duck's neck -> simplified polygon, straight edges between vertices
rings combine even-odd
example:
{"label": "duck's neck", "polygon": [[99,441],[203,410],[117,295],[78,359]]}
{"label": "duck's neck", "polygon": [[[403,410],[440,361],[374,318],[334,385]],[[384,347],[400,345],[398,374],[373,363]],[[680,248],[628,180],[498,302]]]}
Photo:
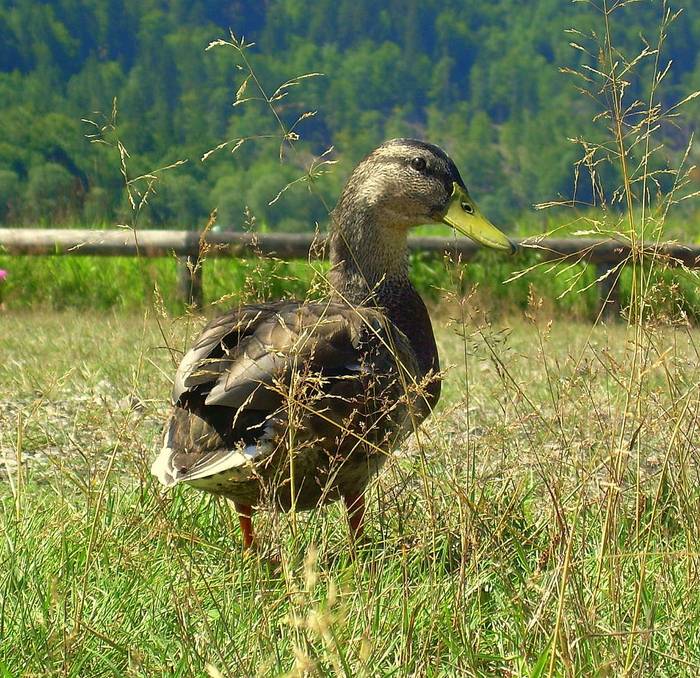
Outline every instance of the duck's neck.
{"label": "duck's neck", "polygon": [[[394,325],[404,333],[412,344],[422,373],[432,370],[437,373],[439,369],[437,349],[429,316],[425,305],[409,279],[408,251],[406,230],[378,225],[370,210],[354,210],[353,215],[342,215],[338,207],[334,213],[330,241],[331,280],[337,297],[354,305],[380,307]],[[431,390],[437,389],[436,398],[439,391],[439,381]]]}
{"label": "duck's neck", "polygon": [[389,310],[394,289],[406,287],[412,288],[408,273],[408,249],[405,229],[381,227],[371,217],[371,211],[367,210],[349,216],[351,223],[345,218],[338,217],[336,208],[333,219],[330,242],[331,279],[337,291],[353,304],[381,306]]}

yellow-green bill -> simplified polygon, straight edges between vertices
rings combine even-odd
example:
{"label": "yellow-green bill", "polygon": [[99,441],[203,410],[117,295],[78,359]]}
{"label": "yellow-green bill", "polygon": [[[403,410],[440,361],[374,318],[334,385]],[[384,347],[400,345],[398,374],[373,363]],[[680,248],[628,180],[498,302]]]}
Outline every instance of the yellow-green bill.
{"label": "yellow-green bill", "polygon": [[442,220],[451,226],[457,231],[478,243],[491,248],[508,251],[512,253],[516,252],[516,246],[510,239],[483,216],[467,191],[455,182],[453,186],[453,190],[447,211]]}

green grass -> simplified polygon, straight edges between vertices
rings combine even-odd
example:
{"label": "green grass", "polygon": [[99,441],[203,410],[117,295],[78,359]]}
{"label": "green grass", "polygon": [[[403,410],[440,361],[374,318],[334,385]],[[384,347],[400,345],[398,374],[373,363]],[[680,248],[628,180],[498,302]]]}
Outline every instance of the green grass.
{"label": "green grass", "polygon": [[[0,315],[3,335],[0,366],[0,458],[7,461],[0,485],[3,541],[0,550],[0,676],[250,676],[309,675],[425,676],[697,676],[700,669],[700,484],[697,443],[700,427],[698,331],[650,323],[640,335],[619,324],[611,327],[543,320],[533,301],[530,321],[515,317],[489,321],[468,306],[453,305],[437,314],[438,338],[447,379],[439,410],[390,462],[370,491],[368,542],[352,561],[343,512],[337,505],[295,518],[261,511],[255,518],[263,549],[253,556],[242,556],[237,522],[228,504],[186,487],[167,493],[148,474],[157,447],[173,368],[167,344],[177,353],[189,342],[200,320],[138,313],[14,311]],[[271,553],[280,556],[281,572],[265,564]]]}

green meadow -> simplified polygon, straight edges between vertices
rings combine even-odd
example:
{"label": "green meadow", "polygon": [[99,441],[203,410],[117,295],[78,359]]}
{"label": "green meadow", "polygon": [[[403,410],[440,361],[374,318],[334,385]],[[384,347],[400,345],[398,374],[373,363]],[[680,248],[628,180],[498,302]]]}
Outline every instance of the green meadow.
{"label": "green meadow", "polygon": [[694,676],[700,667],[700,603],[696,594],[700,569],[700,471],[697,442],[700,429],[700,334],[688,326],[651,325],[642,332],[621,322],[599,326],[549,318],[535,300],[527,315],[490,319],[459,303],[435,313],[438,341],[446,377],[444,396],[429,422],[388,463],[369,491],[368,535],[353,555],[341,506],[291,516],[262,510],[257,517],[261,548],[243,555],[236,517],[228,503],[185,487],[165,492],[149,474],[166,411],[173,363],[203,320],[157,312],[13,310],[2,315],[2,360],[0,364],[0,447],[4,465],[0,491],[2,585],[0,615],[0,670],[3,676],[185,676],[368,675],[486,676],[631,675]]}

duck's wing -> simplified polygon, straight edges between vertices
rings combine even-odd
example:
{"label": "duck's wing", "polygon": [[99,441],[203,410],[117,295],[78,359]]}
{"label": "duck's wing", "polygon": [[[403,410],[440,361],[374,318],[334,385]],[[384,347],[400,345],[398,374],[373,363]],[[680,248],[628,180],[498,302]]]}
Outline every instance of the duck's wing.
{"label": "duck's wing", "polygon": [[[165,433],[164,449],[151,470],[166,484],[206,477],[243,464],[265,454],[290,424],[290,403],[295,410],[294,420],[305,436],[327,441],[337,440],[340,428],[348,435],[367,435],[367,426],[381,426],[382,431],[397,425],[387,412],[396,409],[407,386],[415,384],[419,369],[408,339],[378,311],[332,303],[281,303],[243,307],[218,318],[207,325],[182,361],[176,374],[172,396],[174,411]],[[364,421],[360,425],[357,410],[363,410]],[[374,412],[373,421],[367,421],[369,411]]]}

